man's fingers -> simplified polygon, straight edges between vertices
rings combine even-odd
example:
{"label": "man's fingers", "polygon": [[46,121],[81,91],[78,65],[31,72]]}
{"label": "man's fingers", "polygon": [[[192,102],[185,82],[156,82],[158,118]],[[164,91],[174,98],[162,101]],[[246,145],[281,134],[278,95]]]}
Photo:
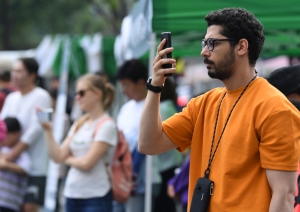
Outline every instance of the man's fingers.
{"label": "man's fingers", "polygon": [[163,39],[160,43],[157,48],[157,52],[160,52],[163,48],[164,44],[165,46],[166,40],[167,39]]}

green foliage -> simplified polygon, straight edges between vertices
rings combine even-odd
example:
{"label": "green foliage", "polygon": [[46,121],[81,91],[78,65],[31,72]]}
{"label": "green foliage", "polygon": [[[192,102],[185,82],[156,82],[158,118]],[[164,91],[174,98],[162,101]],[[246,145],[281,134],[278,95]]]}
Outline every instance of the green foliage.
{"label": "green foliage", "polygon": [[92,34],[98,32],[100,32],[106,35],[118,35],[120,28],[122,19],[126,16],[134,0],[88,0],[86,1],[80,0],[2,0],[2,4],[0,4],[0,36],[2,39],[0,43],[0,50],[27,49],[36,47],[45,35],[50,34]]}

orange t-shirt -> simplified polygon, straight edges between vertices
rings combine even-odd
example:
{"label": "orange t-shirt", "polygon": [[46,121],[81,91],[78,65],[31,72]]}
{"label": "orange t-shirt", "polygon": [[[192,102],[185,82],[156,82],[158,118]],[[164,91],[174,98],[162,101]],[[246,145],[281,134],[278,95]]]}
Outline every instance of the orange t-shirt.
{"label": "orange t-shirt", "polygon": [[[235,107],[230,118],[212,163],[209,179],[214,181],[214,192],[210,202],[209,212],[243,211],[252,212],[268,212],[271,200],[271,189],[266,178],[266,169],[290,171],[298,171],[298,166],[300,135],[300,118],[299,111],[281,93],[262,78],[257,78],[252,82]],[[229,113],[232,107],[244,88],[243,87],[233,91],[228,91],[224,88],[216,88],[196,98],[192,99],[184,110],[163,122],[163,131],[178,147],[179,152],[191,147],[189,198],[188,207],[189,211],[195,185],[198,178],[204,176],[204,172],[207,167],[218,106],[223,95],[227,92],[220,109],[219,119],[217,125],[213,152]]]}

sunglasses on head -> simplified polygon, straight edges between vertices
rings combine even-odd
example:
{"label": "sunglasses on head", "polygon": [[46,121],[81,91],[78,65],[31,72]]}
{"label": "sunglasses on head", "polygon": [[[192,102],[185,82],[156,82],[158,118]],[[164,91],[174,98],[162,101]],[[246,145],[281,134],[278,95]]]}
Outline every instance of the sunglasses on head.
{"label": "sunglasses on head", "polygon": [[83,97],[85,94],[86,90],[80,90],[76,92],[75,91],[75,96]]}

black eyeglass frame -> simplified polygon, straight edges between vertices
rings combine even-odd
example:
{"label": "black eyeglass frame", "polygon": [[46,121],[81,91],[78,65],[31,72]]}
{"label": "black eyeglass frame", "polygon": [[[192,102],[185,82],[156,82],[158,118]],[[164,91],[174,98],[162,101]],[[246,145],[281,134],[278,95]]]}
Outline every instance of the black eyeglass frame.
{"label": "black eyeglass frame", "polygon": [[[209,38],[206,40],[203,39],[201,43],[202,49],[203,50],[207,45],[207,48],[211,51],[215,50],[214,49],[215,41],[236,41],[237,39],[230,38],[224,39],[217,39],[213,38]],[[212,41],[212,48],[209,47],[208,42],[211,41]]]}

